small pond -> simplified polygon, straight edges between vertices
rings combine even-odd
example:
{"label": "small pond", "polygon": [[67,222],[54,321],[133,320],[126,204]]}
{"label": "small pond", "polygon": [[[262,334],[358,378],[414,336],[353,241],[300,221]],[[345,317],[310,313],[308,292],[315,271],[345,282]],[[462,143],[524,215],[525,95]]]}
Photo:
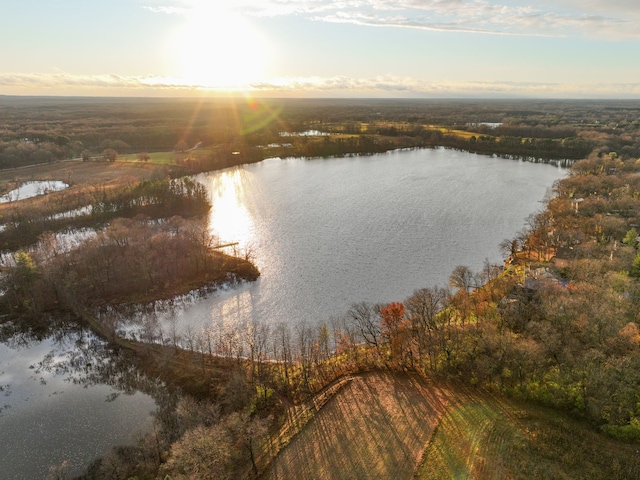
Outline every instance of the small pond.
{"label": "small pond", "polygon": [[29,181],[21,184],[19,188],[13,190],[4,195],[0,196],[0,203],[6,203],[25,199],[58,191],[63,190],[69,187],[69,185],[61,181]]}

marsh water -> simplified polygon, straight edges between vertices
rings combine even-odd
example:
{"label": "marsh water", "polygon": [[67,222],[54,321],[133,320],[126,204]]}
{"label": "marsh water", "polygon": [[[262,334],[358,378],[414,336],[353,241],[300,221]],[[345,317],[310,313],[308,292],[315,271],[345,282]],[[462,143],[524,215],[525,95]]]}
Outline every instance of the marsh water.
{"label": "marsh water", "polygon": [[[565,171],[554,166],[475,155],[450,149],[396,151],[379,155],[329,159],[270,159],[259,163],[201,175],[196,178],[208,187],[213,205],[210,215],[211,228],[223,243],[239,242],[226,252],[243,254],[248,248],[262,275],[257,282],[217,291],[204,298],[196,298],[172,312],[177,329],[207,327],[247,321],[318,323],[345,313],[352,303],[402,301],[417,288],[445,284],[454,266],[462,264],[479,271],[485,259],[500,264],[499,243],[524,228],[526,216],[543,209],[541,202]],[[114,363],[107,353],[95,360],[90,355],[104,350],[100,342],[75,332],[53,338],[0,341],[0,478],[44,478],[50,465],[69,460],[75,474],[113,445],[134,442],[137,434],[149,429],[153,399],[134,385],[108,375],[116,369],[105,368],[101,374],[94,369]]]}
{"label": "marsh water", "polygon": [[17,188],[0,197],[0,203],[12,202],[15,201],[49,193],[61,190],[68,188],[69,185],[61,181],[30,181],[22,184]]}
{"label": "marsh water", "polygon": [[142,434],[150,430],[155,403],[151,396],[140,392],[139,379],[123,359],[114,358],[102,342],[83,332],[65,331],[42,338],[31,338],[22,334],[0,342],[0,461],[0,478],[8,480],[44,479],[48,474],[50,466],[68,462],[68,472],[75,475],[82,473],[91,461],[108,453],[112,446],[133,443]]}

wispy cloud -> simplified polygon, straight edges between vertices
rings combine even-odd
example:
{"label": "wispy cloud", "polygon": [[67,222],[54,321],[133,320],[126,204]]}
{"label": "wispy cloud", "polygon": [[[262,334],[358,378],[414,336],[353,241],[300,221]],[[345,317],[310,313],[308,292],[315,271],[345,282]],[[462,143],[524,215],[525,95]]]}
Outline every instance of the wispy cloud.
{"label": "wispy cloud", "polygon": [[[509,35],[550,36],[588,36],[614,40],[640,37],[637,23],[640,18],[640,3],[623,0],[542,0],[525,6],[511,0],[299,0],[237,0],[229,3],[226,8],[237,10],[251,16],[271,16],[296,15],[327,22],[351,23],[376,27],[416,28],[441,31]],[[195,8],[205,0],[173,0],[179,2],[172,6],[147,7],[152,11],[166,13],[178,13],[185,8]]]}
{"label": "wispy cloud", "polygon": [[188,9],[183,7],[169,6],[144,6],[143,8],[154,13],[167,14],[182,14],[188,11]]}
{"label": "wispy cloud", "polygon": [[[627,15],[603,13],[600,9],[559,7],[540,3],[530,6],[510,5],[506,2],[502,3],[480,0],[455,0],[448,2],[433,0],[402,0],[398,2],[378,1],[371,0],[368,6],[331,12],[314,18],[330,21],[349,22],[374,26],[391,26],[401,28],[420,28],[432,30],[472,33],[511,35],[546,36],[590,36],[614,39],[633,37],[640,37],[635,21]],[[631,9],[635,17],[638,9]]]}
{"label": "wispy cloud", "polygon": [[[452,98],[461,97],[602,98],[640,98],[640,83],[624,83],[572,84],[500,81],[489,82],[471,81],[431,82],[408,77],[389,76],[370,78],[356,78],[345,76],[330,77],[285,77],[245,85],[236,89],[251,92],[256,95],[281,96],[336,96],[405,97],[409,98],[428,97]],[[0,89],[6,93],[21,93],[24,89],[39,95],[87,94],[96,95],[154,95],[187,96],[195,93],[199,94],[227,92],[224,88],[216,89],[207,86],[188,83],[184,79],[155,76],[89,75],[77,75],[61,72],[49,74],[0,74]]]}

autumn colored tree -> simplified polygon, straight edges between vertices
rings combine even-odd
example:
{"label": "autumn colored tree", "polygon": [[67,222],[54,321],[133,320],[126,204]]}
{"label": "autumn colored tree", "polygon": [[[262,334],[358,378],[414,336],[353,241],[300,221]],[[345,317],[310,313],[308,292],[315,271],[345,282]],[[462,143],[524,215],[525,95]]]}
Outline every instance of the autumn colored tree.
{"label": "autumn colored tree", "polygon": [[174,151],[182,153],[189,149],[188,145],[185,140],[180,140],[173,146]]}
{"label": "autumn colored tree", "polygon": [[186,432],[181,439],[172,445],[169,459],[164,468],[168,471],[175,472],[189,478],[195,479],[220,478],[231,478],[229,473],[233,449],[233,440],[228,430],[221,423],[210,427],[200,425]]}
{"label": "autumn colored tree", "polygon": [[382,331],[382,335],[386,340],[390,348],[391,359],[398,359],[402,364],[408,358],[412,358],[409,350],[410,332],[410,322],[405,316],[406,311],[403,303],[399,302],[392,302],[380,309]]}
{"label": "autumn colored tree", "polygon": [[471,289],[477,286],[477,280],[475,275],[472,270],[468,267],[463,265],[459,265],[454,268],[449,278],[449,287],[456,288],[468,294],[471,290]]}
{"label": "autumn colored tree", "polygon": [[103,157],[109,161],[114,163],[117,158],[118,154],[118,152],[112,148],[108,148],[103,151]]}

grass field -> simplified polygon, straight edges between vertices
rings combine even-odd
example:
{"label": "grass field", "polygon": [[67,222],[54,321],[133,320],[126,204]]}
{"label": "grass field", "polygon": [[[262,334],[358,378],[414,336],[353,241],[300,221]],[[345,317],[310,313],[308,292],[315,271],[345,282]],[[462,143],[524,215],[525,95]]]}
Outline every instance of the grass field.
{"label": "grass field", "polygon": [[[148,154],[149,158],[148,162],[142,162],[143,163],[149,163],[161,165],[171,164],[175,163],[175,158],[176,154],[173,152],[154,152]],[[141,162],[138,158],[138,154],[129,154],[125,155],[118,155],[118,161],[125,162]]]}
{"label": "grass field", "polygon": [[98,182],[107,184],[122,183],[122,179],[143,180],[163,171],[163,166],[151,163],[118,161],[114,162],[103,162],[95,161],[83,162],[78,159],[20,168],[0,170],[0,182],[21,182],[37,180],[56,180],[65,181],[74,185],[90,185]]}
{"label": "grass field", "polygon": [[418,376],[375,373],[356,377],[347,385],[340,389],[278,455],[261,478],[266,479],[421,479],[640,479],[640,446],[621,443],[600,434],[589,426],[551,410],[510,401],[481,391],[431,382]]}
{"label": "grass field", "polygon": [[432,126],[428,126],[428,128],[434,128],[438,130],[443,134],[452,135],[463,138],[463,139],[468,140],[472,137],[478,137],[480,134],[470,131],[455,129],[444,127]]}
{"label": "grass field", "polygon": [[186,158],[194,158],[205,157],[211,154],[211,149],[207,148],[197,148],[199,149],[178,153],[172,151],[164,152],[155,152],[149,153],[149,159],[147,162],[143,162],[138,158],[138,154],[134,154],[118,155],[118,161],[123,162],[146,163],[161,165],[167,165],[176,164],[179,159]]}
{"label": "grass field", "polygon": [[416,479],[583,479],[640,479],[640,457],[637,453],[639,446],[624,444],[603,436],[582,423],[550,410],[529,405],[525,406],[487,395],[459,395],[442,417],[434,435],[426,449],[421,463],[416,472]]}

